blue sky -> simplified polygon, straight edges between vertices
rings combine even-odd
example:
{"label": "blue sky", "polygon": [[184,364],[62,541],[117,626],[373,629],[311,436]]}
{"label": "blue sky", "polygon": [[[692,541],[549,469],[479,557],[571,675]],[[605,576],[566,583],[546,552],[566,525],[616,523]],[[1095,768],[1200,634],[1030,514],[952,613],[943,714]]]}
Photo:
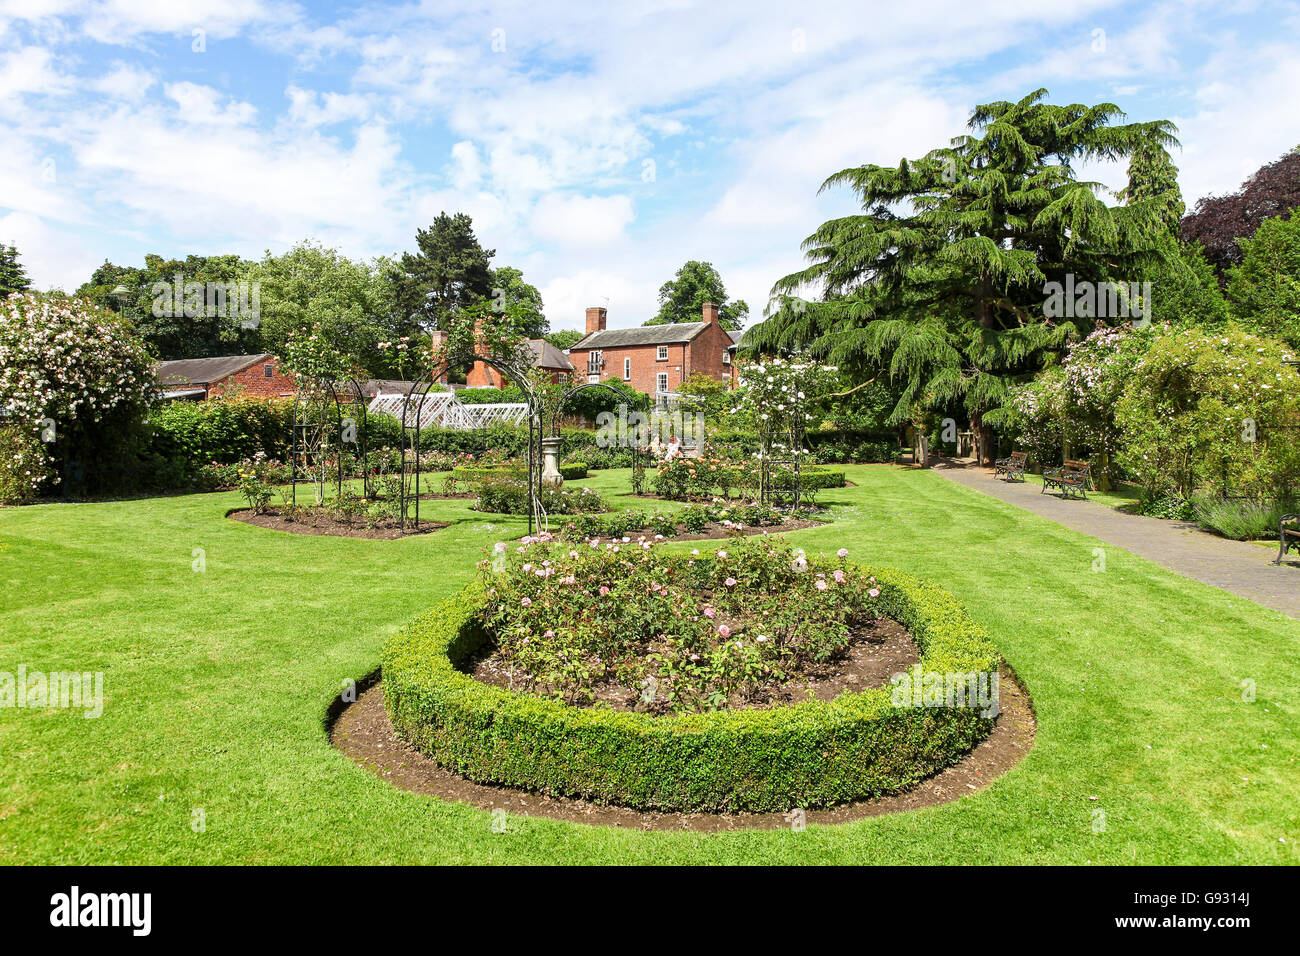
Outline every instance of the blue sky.
{"label": "blue sky", "polygon": [[[844,192],[816,195],[822,179],[843,167],[919,155],[962,131],[971,105],[1049,88],[1053,102],[1116,102],[1134,120],[1169,118],[1179,125],[1183,148],[1175,154],[1186,200],[1234,189],[1247,174],[1300,142],[1300,3],[1207,2],[1120,3],[1094,0],[868,3],[280,3],[269,0],[0,0],[0,241],[16,242],[37,285],[76,288],[103,259],[137,265],[146,252],[262,255],[310,237],[359,258],[411,248],[414,232],[442,210],[470,212],[482,242],[542,290],[552,328],[580,328],[585,305],[608,305],[613,326],[638,324],[654,312],[657,287],[686,259],[710,259],[757,319],[774,280],[800,266],[799,242],[824,219],[853,209]],[[1103,166],[1089,175],[1117,187],[1124,170]]]}

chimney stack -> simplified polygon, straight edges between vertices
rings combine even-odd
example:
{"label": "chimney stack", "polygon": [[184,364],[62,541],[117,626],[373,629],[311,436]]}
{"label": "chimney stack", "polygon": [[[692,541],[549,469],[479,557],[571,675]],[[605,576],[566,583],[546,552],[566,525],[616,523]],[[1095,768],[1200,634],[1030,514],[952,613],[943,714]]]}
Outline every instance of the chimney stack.
{"label": "chimney stack", "polygon": [[[445,349],[448,337],[448,332],[440,330],[435,330],[430,333],[431,343],[431,350],[434,354],[435,361],[442,361],[446,356],[441,354]],[[448,370],[444,366],[442,372],[434,378],[434,381],[441,384],[446,384],[448,377]]]}
{"label": "chimney stack", "polygon": [[720,324],[719,306],[710,302],[705,302],[702,307],[703,320],[705,323]]}
{"label": "chimney stack", "polygon": [[586,310],[586,333],[590,334],[597,331],[601,331],[606,329],[607,310],[603,307],[588,307]]}

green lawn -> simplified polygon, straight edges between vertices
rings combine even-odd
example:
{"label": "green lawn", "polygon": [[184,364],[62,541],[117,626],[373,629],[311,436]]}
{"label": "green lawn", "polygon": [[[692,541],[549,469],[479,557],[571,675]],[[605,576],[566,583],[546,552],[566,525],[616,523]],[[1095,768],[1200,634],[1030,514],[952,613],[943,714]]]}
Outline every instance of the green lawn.
{"label": "green lawn", "polygon": [[[326,705],[346,680],[374,668],[384,638],[421,610],[469,580],[485,548],[523,525],[477,514],[458,501],[425,502],[421,515],[456,522],[438,533],[392,542],[289,535],[224,519],[238,496],[219,494],[88,504],[55,504],[0,511],[0,670],[103,670],[107,700],[103,718],[88,721],[75,711],[0,709],[0,863],[760,862],[765,863],[1295,863],[1300,839],[1300,666],[1296,665],[1300,623],[1109,547],[1106,573],[1091,573],[1093,540],[927,473],[884,466],[849,466],[855,487],[824,492],[841,520],[790,536],[810,550],[850,547],[853,558],[927,576],[956,593],[991,632],[1032,693],[1040,719],[1037,746],[1023,762],[989,788],[944,807],[805,830],[701,834],[628,832],[512,816],[506,833],[493,833],[488,813],[395,790],[331,749],[321,725]],[[610,492],[626,486],[626,472],[600,474],[587,483]],[[206,813],[205,832],[190,829],[195,808]],[[206,571],[193,571],[194,548],[205,549]],[[1242,701],[1244,679],[1257,685],[1255,702]],[[1093,832],[1097,808],[1106,811],[1105,832]]]}

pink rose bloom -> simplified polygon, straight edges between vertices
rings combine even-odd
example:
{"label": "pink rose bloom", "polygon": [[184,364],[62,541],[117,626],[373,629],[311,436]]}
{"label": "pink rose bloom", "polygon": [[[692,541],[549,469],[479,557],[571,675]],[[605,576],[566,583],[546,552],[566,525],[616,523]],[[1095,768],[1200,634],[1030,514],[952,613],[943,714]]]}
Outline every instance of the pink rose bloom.
{"label": "pink rose bloom", "polygon": [[729,587],[734,587],[737,583],[736,578],[728,577],[725,582],[725,586]]}
{"label": "pink rose bloom", "polygon": [[879,588],[873,588],[868,591],[870,597],[874,598],[879,596],[880,592]]}
{"label": "pink rose bloom", "polygon": [[727,554],[725,550],[719,550],[717,553],[717,557],[723,559],[727,558]]}
{"label": "pink rose bloom", "polygon": [[524,597],[521,601],[521,605],[525,607],[530,606],[532,602],[529,597]]}
{"label": "pink rose bloom", "polygon": [[711,619],[716,616],[716,610],[711,607],[706,607],[703,612],[705,616]]}
{"label": "pink rose bloom", "polygon": [[818,579],[815,586],[819,591],[823,591],[827,590],[828,586],[827,582],[823,579]]}
{"label": "pink rose bloom", "polygon": [[606,596],[609,592],[610,589],[606,586],[602,585],[599,589],[599,594],[602,596]]}
{"label": "pink rose bloom", "polygon": [[718,626],[718,633],[724,638],[729,637],[730,633],[730,629],[727,625],[723,624]]}
{"label": "pink rose bloom", "polygon": [[837,556],[841,558],[847,557],[848,553],[848,548],[840,548],[837,552]]}
{"label": "pink rose bloom", "polygon": [[548,638],[552,638],[555,636],[553,630],[549,629],[544,633],[544,637]]}
{"label": "pink rose bloom", "polygon": [[846,580],[846,576],[842,570],[837,569],[833,572],[833,576],[836,582],[842,584]]}

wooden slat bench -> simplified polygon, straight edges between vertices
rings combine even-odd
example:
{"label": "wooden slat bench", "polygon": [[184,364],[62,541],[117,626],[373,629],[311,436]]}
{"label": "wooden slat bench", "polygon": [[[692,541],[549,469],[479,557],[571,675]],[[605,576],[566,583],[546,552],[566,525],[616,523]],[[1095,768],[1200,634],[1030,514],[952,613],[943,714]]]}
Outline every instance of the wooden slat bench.
{"label": "wooden slat bench", "polygon": [[1058,468],[1045,469],[1043,473],[1043,484],[1040,493],[1044,493],[1052,488],[1059,489],[1063,497],[1067,498],[1076,494],[1080,497],[1086,499],[1086,490],[1091,481],[1090,470],[1090,463],[1086,461],[1067,460]]}
{"label": "wooden slat bench", "polygon": [[1300,552],[1300,514],[1291,513],[1281,516],[1279,523],[1279,553],[1273,564],[1277,565],[1282,563],[1283,558],[1289,549],[1294,548]]}
{"label": "wooden slat bench", "polygon": [[1026,452],[1013,452],[1009,457],[995,460],[995,478],[1001,477],[1008,481],[1017,480],[1023,481],[1028,457]]}

